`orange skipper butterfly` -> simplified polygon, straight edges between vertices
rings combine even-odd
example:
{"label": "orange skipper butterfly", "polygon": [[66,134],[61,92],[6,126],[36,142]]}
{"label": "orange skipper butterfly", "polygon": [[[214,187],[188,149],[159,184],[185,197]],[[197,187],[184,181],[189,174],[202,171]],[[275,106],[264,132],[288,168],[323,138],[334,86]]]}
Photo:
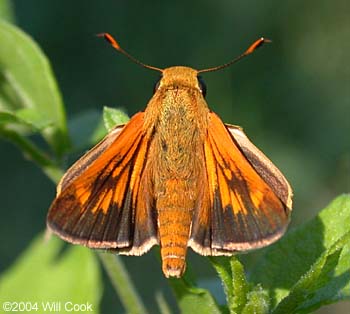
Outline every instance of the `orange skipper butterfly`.
{"label": "orange skipper butterfly", "polygon": [[116,49],[130,59],[146,68],[161,72],[161,77],[145,110],[136,114],[124,125],[118,125],[99,143],[76,162],[65,174],[58,185],[56,198],[50,207],[47,219],[48,228],[66,241],[92,248],[108,250],[128,255],[142,255],[155,245],[160,245],[163,272],[166,277],[181,277],[186,267],[185,259],[188,246],[201,255],[228,255],[266,246],[280,238],[285,231],[290,219],[292,191],[290,185],[282,174],[263,153],[252,144],[240,127],[226,124],[213,112],[209,109],[205,99],[206,88],[199,74],[225,68],[250,53],[269,40],[262,38],[253,43],[245,52],[230,62],[217,67],[201,70],[178,66],[161,69],[142,63],[123,50],[110,34],[100,34]]}

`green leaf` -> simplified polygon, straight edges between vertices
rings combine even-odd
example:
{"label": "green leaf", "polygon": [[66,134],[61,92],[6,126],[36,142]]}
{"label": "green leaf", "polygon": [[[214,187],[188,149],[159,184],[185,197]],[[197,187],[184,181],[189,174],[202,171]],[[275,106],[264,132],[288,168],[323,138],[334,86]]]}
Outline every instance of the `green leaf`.
{"label": "green leaf", "polygon": [[42,131],[52,125],[52,122],[45,119],[45,117],[38,111],[34,109],[30,108],[24,108],[16,111],[16,116],[25,123],[29,125],[34,129],[39,130],[37,131]]}
{"label": "green leaf", "polygon": [[269,301],[269,296],[267,292],[259,285],[255,287],[253,291],[250,291],[247,295],[247,302],[242,312],[242,314],[265,314],[269,313],[270,302]]}
{"label": "green leaf", "polygon": [[95,128],[89,138],[89,141],[90,145],[94,145],[102,139],[106,135],[107,131],[104,125],[104,122],[102,118],[100,117]]}
{"label": "green leaf", "polygon": [[[96,138],[96,126],[100,126],[102,119],[100,110],[93,110],[89,109],[79,113],[78,115],[70,119],[69,119],[68,123],[69,131],[71,138],[72,143],[74,148],[80,150],[78,149],[89,147],[97,142],[93,142]],[[104,126],[103,128],[104,133],[106,133]]]}
{"label": "green leaf", "polygon": [[52,238],[49,242],[45,241],[43,236],[39,236],[8,270],[0,276],[0,300],[2,303],[6,301],[10,302],[21,301],[34,303],[37,302],[40,313],[48,312],[43,310],[43,304],[54,302],[61,302],[61,309],[60,313],[72,313],[64,309],[66,302],[70,302],[78,304],[91,304],[93,310],[88,313],[98,313],[102,290],[99,266],[95,256],[93,252],[86,248],[78,246],[71,246],[62,252],[63,242],[56,238]]}
{"label": "green leaf", "polygon": [[112,130],[116,125],[119,125],[127,123],[130,119],[129,116],[120,109],[111,108],[105,106],[103,109],[103,121],[98,121],[97,126],[94,130],[90,137],[90,144],[94,144],[99,141],[106,135],[106,131],[108,132]]}
{"label": "green leaf", "polygon": [[99,141],[112,129],[117,125],[126,123],[130,118],[121,110],[107,107],[104,107],[103,112],[103,118],[98,110],[87,110],[82,112],[78,115],[69,120],[68,124],[73,145],[78,150],[82,148],[90,147],[95,144]]}
{"label": "green leaf", "polygon": [[302,297],[298,309],[313,309],[323,305],[350,298],[350,245],[347,237],[350,230],[350,195],[344,195],[337,198],[326,208],[319,213],[315,218],[289,233],[277,243],[265,249],[263,256],[257,264],[251,274],[251,280],[257,283],[261,283],[263,287],[269,288],[270,295],[274,306],[289,295],[284,304],[289,300],[296,300],[298,294],[303,288],[302,295],[308,295],[308,301]]}
{"label": "green leaf", "polygon": [[[340,239],[328,250],[321,256],[305,275],[296,283],[287,296],[281,301],[273,312],[273,314],[296,313],[309,313],[313,310],[318,308],[323,305],[331,303],[332,298],[337,291],[332,287],[327,287],[334,277],[334,272],[339,262],[342,251],[346,245],[349,245],[350,241],[350,232],[349,232]],[[343,275],[343,284],[349,283],[350,275],[350,268]],[[349,253],[347,257],[349,259]]]}
{"label": "green leaf", "polygon": [[[0,111],[0,126],[12,124],[17,125],[17,124],[22,126],[23,127],[28,127],[28,125],[18,117],[15,113],[11,112],[4,111]],[[26,125],[23,125],[24,124]]]}
{"label": "green leaf", "polygon": [[242,265],[236,256],[230,258],[224,257],[211,257],[210,259],[214,267],[218,273],[222,281],[227,300],[229,312],[231,314],[241,313],[246,314],[264,314],[268,313],[269,307],[269,297],[266,291],[263,290],[259,285],[255,287],[250,292],[248,283],[246,280],[244,269]]}
{"label": "green leaf", "polygon": [[196,287],[188,281],[186,274],[183,278],[179,279],[169,279],[171,285],[173,289],[182,314],[222,314],[221,310],[213,297],[210,292],[204,289]]}
{"label": "green leaf", "polygon": [[241,313],[247,301],[248,285],[246,280],[243,266],[240,262],[237,257],[234,256],[230,258],[224,257],[211,257],[210,259],[214,267],[218,273],[221,279],[223,284],[229,310],[230,314]]}
{"label": "green leaf", "polygon": [[[227,301],[227,303],[229,306],[234,303],[232,299],[234,294],[233,289],[232,270],[230,264],[230,258],[226,257],[216,257],[212,256],[214,257],[209,257],[209,259],[220,277],[220,278],[222,282]],[[230,312],[232,312],[231,309],[230,307]]]}
{"label": "green leaf", "polygon": [[13,22],[14,20],[14,15],[12,2],[7,0],[0,0],[0,19],[10,22]]}
{"label": "green leaf", "polygon": [[44,120],[42,115],[38,112],[29,108],[25,108],[15,111],[17,112],[12,112],[0,111],[0,126],[6,127],[16,131],[22,134],[38,132],[50,126],[50,122]]}
{"label": "green leaf", "polygon": [[122,111],[123,110],[106,107],[104,107],[103,114],[104,123],[107,130],[110,131],[117,125],[123,124],[127,122],[130,118]]}
{"label": "green leaf", "polygon": [[0,112],[11,112],[15,114],[19,110],[27,109],[31,111],[30,118],[32,123],[43,125],[38,122],[39,115],[44,125],[49,122],[50,126],[42,130],[43,136],[53,149],[58,156],[62,155],[69,145],[66,123],[65,114],[60,94],[49,63],[45,55],[34,41],[26,34],[16,27],[4,21],[0,21],[0,40],[1,44],[0,55]]}

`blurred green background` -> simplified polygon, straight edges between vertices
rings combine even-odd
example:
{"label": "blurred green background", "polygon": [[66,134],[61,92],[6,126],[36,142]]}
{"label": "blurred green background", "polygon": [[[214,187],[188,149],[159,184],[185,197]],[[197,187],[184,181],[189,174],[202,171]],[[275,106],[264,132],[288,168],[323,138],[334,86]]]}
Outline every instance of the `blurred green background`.
{"label": "blurred green background", "polygon": [[[120,1],[45,0],[27,1],[13,0],[15,23],[36,40],[51,61],[65,102],[68,120],[78,123],[77,117],[91,119],[91,133],[104,106],[121,107],[130,115],[144,109],[152,93],[157,74],[139,67],[114,51],[102,40],[93,35],[102,32],[111,32],[125,49],[143,62],[159,67],[186,65],[196,68],[205,68],[225,63],[242,52],[256,39],[263,35],[274,42],[261,48],[253,55],[225,70],[203,75],[208,88],[207,101],[212,110],[218,113],[225,122],[241,125],[255,144],[263,150],[286,175],[294,189],[294,209],[292,225],[300,224],[314,215],[337,195],[350,190],[350,68],[350,25],[348,0],[272,1],[195,0],[189,1],[142,1],[138,0]],[[55,194],[55,187],[33,163],[25,159],[18,149],[11,144],[0,140],[0,238],[0,271],[4,271],[36,235],[45,228],[46,212]],[[150,300],[156,290],[165,290],[169,294],[155,253],[151,252],[143,257],[123,258],[142,296]],[[190,260],[204,286],[212,285],[214,273],[206,259],[190,253]],[[102,313],[116,312],[121,306],[106,282]],[[349,313],[349,302],[322,309],[316,313]],[[88,147],[84,147],[67,161],[68,165]]]}

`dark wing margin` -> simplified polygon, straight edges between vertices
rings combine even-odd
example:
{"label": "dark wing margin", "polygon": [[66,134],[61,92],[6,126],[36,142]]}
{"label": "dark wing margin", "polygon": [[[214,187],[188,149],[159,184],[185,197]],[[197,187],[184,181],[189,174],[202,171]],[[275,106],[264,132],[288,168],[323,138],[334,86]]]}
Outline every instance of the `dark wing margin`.
{"label": "dark wing margin", "polygon": [[113,130],[98,144],[75,163],[66,173],[59,184],[57,190],[57,195],[49,210],[47,221],[48,228],[65,240],[69,242],[95,248],[114,250],[124,254],[141,255],[158,243],[157,228],[153,199],[145,195],[152,195],[152,188],[146,162],[150,141],[143,129],[143,113],[138,113],[123,127],[117,127]]}
{"label": "dark wing margin", "polygon": [[241,129],[231,126],[225,126],[216,114],[210,113],[207,139],[204,145],[204,153],[207,172],[203,192],[204,196],[201,205],[195,208],[189,245],[196,252],[203,255],[231,255],[235,252],[246,251],[265,246],[279,239],[284,233],[289,222],[292,192],[288,183],[279,170],[250,142]]}
{"label": "dark wing margin", "polygon": [[279,169],[252,143],[240,127],[232,125],[225,124],[226,127],[235,141],[237,142],[243,153],[258,173],[273,190],[276,194],[284,203],[288,208],[292,209],[292,196],[293,194],[292,189],[288,182]]}

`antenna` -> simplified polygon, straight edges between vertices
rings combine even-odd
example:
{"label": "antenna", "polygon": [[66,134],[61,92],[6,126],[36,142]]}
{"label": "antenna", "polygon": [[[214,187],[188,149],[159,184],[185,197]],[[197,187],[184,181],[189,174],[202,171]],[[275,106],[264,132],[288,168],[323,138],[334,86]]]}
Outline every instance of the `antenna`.
{"label": "antenna", "polygon": [[269,43],[272,41],[266,38],[262,37],[261,38],[257,40],[252,44],[249,47],[246,51],[231,61],[222,65],[210,68],[199,70],[198,69],[198,73],[202,73],[215,71],[220,70],[224,68],[228,67],[245,57],[254,52],[257,48],[261,47],[264,43]]}
{"label": "antenna", "polygon": [[[245,52],[240,55],[229,62],[222,65],[205,69],[199,70],[198,69],[198,73],[213,72],[230,66],[238,61],[254,52],[257,48],[261,47],[265,43],[269,43],[272,41],[266,38],[262,37],[249,46],[249,47]],[[123,54],[128,58],[135,63],[140,65],[145,68],[160,72],[163,72],[163,69],[149,65],[143,63],[125,51],[113,37],[113,36],[108,33],[101,33],[96,35],[99,37],[104,37],[107,42],[115,49],[119,52]]]}
{"label": "antenna", "polygon": [[155,71],[162,72],[164,70],[150,65],[145,64],[140,61],[125,51],[113,37],[113,36],[108,33],[101,33],[96,35],[99,37],[104,37],[107,42],[115,49],[126,56],[127,57],[132,61],[137,64],[141,65],[141,66]]}

